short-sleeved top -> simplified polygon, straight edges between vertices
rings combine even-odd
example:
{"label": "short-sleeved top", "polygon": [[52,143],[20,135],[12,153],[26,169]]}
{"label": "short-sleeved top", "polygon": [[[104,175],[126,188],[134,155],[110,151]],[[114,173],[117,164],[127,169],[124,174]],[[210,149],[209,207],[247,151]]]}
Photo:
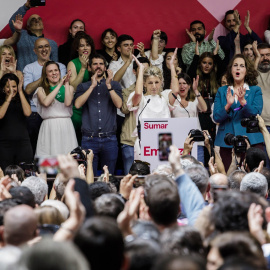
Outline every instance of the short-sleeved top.
{"label": "short-sleeved top", "polygon": [[[136,121],[138,124],[138,120],[139,114],[140,116],[140,120],[144,118],[171,118],[170,109],[174,108],[169,104],[164,96],[164,92],[161,92],[161,96],[157,95],[150,95],[142,96],[141,100],[138,106],[133,106],[132,99],[135,93],[136,92],[134,92],[130,94],[130,95],[127,102],[127,106],[130,111],[134,111],[134,113],[136,117]],[[148,99],[150,101],[147,105]],[[143,111],[144,106],[145,108],[144,110]],[[141,116],[140,114],[141,112],[142,112]],[[147,103],[146,108],[145,106]]]}

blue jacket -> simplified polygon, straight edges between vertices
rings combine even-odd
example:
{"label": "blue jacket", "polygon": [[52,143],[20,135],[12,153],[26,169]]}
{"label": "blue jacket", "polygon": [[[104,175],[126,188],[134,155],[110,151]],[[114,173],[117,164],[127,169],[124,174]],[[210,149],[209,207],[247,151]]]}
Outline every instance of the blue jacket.
{"label": "blue jacket", "polygon": [[246,90],[245,98],[247,103],[243,108],[235,112],[234,109],[240,106],[239,100],[237,103],[233,103],[228,113],[226,112],[225,107],[227,103],[226,95],[228,86],[224,86],[219,88],[215,98],[213,115],[214,121],[220,124],[219,126],[217,135],[215,141],[215,145],[223,147],[232,148],[232,147],[225,144],[224,140],[225,134],[230,133],[235,135],[244,135],[248,137],[250,141],[251,145],[263,142],[264,141],[263,137],[261,133],[246,133],[246,128],[241,126],[241,119],[246,118],[253,115],[261,114],[263,106],[263,102],[261,88],[257,86],[250,86],[248,91]]}

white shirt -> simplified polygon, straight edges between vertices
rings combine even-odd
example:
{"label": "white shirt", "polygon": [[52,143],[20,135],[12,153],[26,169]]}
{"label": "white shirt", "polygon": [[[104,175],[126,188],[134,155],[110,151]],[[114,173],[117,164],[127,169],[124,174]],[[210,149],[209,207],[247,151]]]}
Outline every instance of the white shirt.
{"label": "white shirt", "polygon": [[[152,59],[151,54],[151,50],[149,50],[145,52],[146,57],[149,59],[152,66],[156,66],[157,67],[163,72],[163,70],[162,66],[164,59],[164,55],[167,53],[165,52],[160,53],[162,54],[158,54],[158,59],[154,60]],[[139,55],[138,53],[137,58],[141,57],[140,53]]]}
{"label": "white shirt", "polygon": [[[120,83],[121,87],[124,89],[129,87],[136,82],[136,77],[134,73],[133,72],[133,60],[130,65],[128,67],[122,78],[119,83]],[[117,74],[116,73],[125,63],[121,57],[120,55],[120,58],[116,61],[112,61],[109,66],[109,69],[113,71],[113,75]]]}

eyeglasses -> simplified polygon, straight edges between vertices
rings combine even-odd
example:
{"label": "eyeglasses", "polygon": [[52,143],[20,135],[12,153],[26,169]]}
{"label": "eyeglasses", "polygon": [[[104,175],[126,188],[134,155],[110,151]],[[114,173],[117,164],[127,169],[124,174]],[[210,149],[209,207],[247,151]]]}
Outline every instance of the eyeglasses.
{"label": "eyeglasses", "polygon": [[30,23],[34,23],[33,22],[37,23],[43,20],[42,19],[41,17],[33,17],[32,19],[31,17]]}
{"label": "eyeglasses", "polygon": [[50,48],[50,45],[48,44],[44,45],[40,45],[36,47],[38,48],[36,49],[41,50],[44,48]]}

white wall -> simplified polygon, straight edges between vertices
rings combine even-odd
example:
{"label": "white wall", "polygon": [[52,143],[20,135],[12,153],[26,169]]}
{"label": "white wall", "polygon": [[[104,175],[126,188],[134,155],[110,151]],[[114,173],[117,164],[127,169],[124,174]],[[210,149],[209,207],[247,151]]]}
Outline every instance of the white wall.
{"label": "white wall", "polygon": [[1,8],[0,25],[0,31],[7,25],[10,18],[13,13],[21,6],[25,3],[26,3],[26,0],[0,0],[1,4]]}

